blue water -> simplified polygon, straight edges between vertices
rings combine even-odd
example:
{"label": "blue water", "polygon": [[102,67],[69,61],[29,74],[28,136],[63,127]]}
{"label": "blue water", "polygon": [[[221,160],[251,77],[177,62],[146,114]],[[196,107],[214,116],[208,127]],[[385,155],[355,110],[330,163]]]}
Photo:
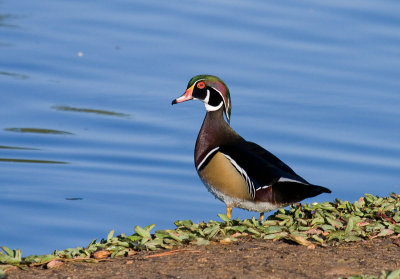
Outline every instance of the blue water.
{"label": "blue water", "polygon": [[[191,219],[196,222],[218,218],[216,213],[225,212],[225,206],[208,193],[197,176],[193,164],[194,143],[205,113],[204,106],[198,102],[189,102],[171,107],[171,100],[183,93],[189,79],[196,74],[208,73],[220,76],[229,86],[233,103],[231,124],[244,138],[258,143],[277,155],[310,182],[329,187],[333,192],[306,201],[330,201],[337,197],[354,201],[366,192],[381,196],[400,191],[400,1],[337,1],[330,3],[318,1],[116,1],[26,1],[2,0],[0,8],[0,245],[22,249],[24,255],[49,253],[54,250],[85,245],[95,238],[103,238],[112,228],[118,233],[131,233],[135,225],[157,224],[157,228],[171,228],[174,220]],[[255,213],[234,209],[233,217],[250,218]]]}

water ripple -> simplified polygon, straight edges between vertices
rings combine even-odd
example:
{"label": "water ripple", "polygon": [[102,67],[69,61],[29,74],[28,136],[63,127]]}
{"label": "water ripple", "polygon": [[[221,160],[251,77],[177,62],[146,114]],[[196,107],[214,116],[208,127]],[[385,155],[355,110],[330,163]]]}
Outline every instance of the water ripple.
{"label": "water ripple", "polygon": [[0,158],[0,162],[4,162],[21,163],[26,163],[43,164],[68,164],[67,162],[59,161],[44,160],[26,159],[7,158]]}
{"label": "water ripple", "polygon": [[111,111],[96,109],[82,108],[78,108],[66,106],[53,106],[52,108],[59,111],[68,111],[77,112],[92,113],[96,114],[112,116],[127,117],[130,115],[128,114],[115,112]]}
{"label": "water ripple", "polygon": [[29,133],[48,134],[57,134],[59,135],[64,134],[69,135],[73,135],[73,133],[65,131],[57,130],[53,129],[35,128],[6,128],[3,130],[7,131],[23,133]]}

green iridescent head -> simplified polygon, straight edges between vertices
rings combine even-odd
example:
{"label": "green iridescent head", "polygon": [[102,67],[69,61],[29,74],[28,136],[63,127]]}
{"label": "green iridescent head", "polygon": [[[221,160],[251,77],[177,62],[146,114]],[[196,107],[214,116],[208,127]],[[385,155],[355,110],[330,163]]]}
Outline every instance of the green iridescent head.
{"label": "green iridescent head", "polygon": [[173,104],[193,99],[197,99],[202,101],[205,105],[207,111],[215,111],[219,109],[223,106],[223,110],[229,123],[230,120],[231,110],[231,106],[230,93],[228,88],[224,82],[219,78],[215,76],[211,75],[197,75],[190,79],[189,83],[188,83],[186,92],[180,97],[172,101]]}

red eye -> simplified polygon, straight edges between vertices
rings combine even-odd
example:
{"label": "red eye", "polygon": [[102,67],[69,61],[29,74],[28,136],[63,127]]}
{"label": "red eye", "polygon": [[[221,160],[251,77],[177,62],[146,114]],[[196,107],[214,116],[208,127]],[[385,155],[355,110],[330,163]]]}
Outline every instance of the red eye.
{"label": "red eye", "polygon": [[203,89],[205,87],[205,83],[203,82],[198,82],[197,85],[198,90],[199,89]]}

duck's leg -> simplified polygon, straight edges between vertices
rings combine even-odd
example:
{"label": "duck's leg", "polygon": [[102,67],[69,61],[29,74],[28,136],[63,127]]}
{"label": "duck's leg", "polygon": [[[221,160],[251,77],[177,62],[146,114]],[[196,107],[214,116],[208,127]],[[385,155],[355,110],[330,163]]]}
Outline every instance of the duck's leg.
{"label": "duck's leg", "polygon": [[263,221],[264,217],[264,212],[261,212],[260,214],[259,221]]}
{"label": "duck's leg", "polygon": [[232,207],[227,206],[226,212],[226,216],[230,219],[231,219]]}

